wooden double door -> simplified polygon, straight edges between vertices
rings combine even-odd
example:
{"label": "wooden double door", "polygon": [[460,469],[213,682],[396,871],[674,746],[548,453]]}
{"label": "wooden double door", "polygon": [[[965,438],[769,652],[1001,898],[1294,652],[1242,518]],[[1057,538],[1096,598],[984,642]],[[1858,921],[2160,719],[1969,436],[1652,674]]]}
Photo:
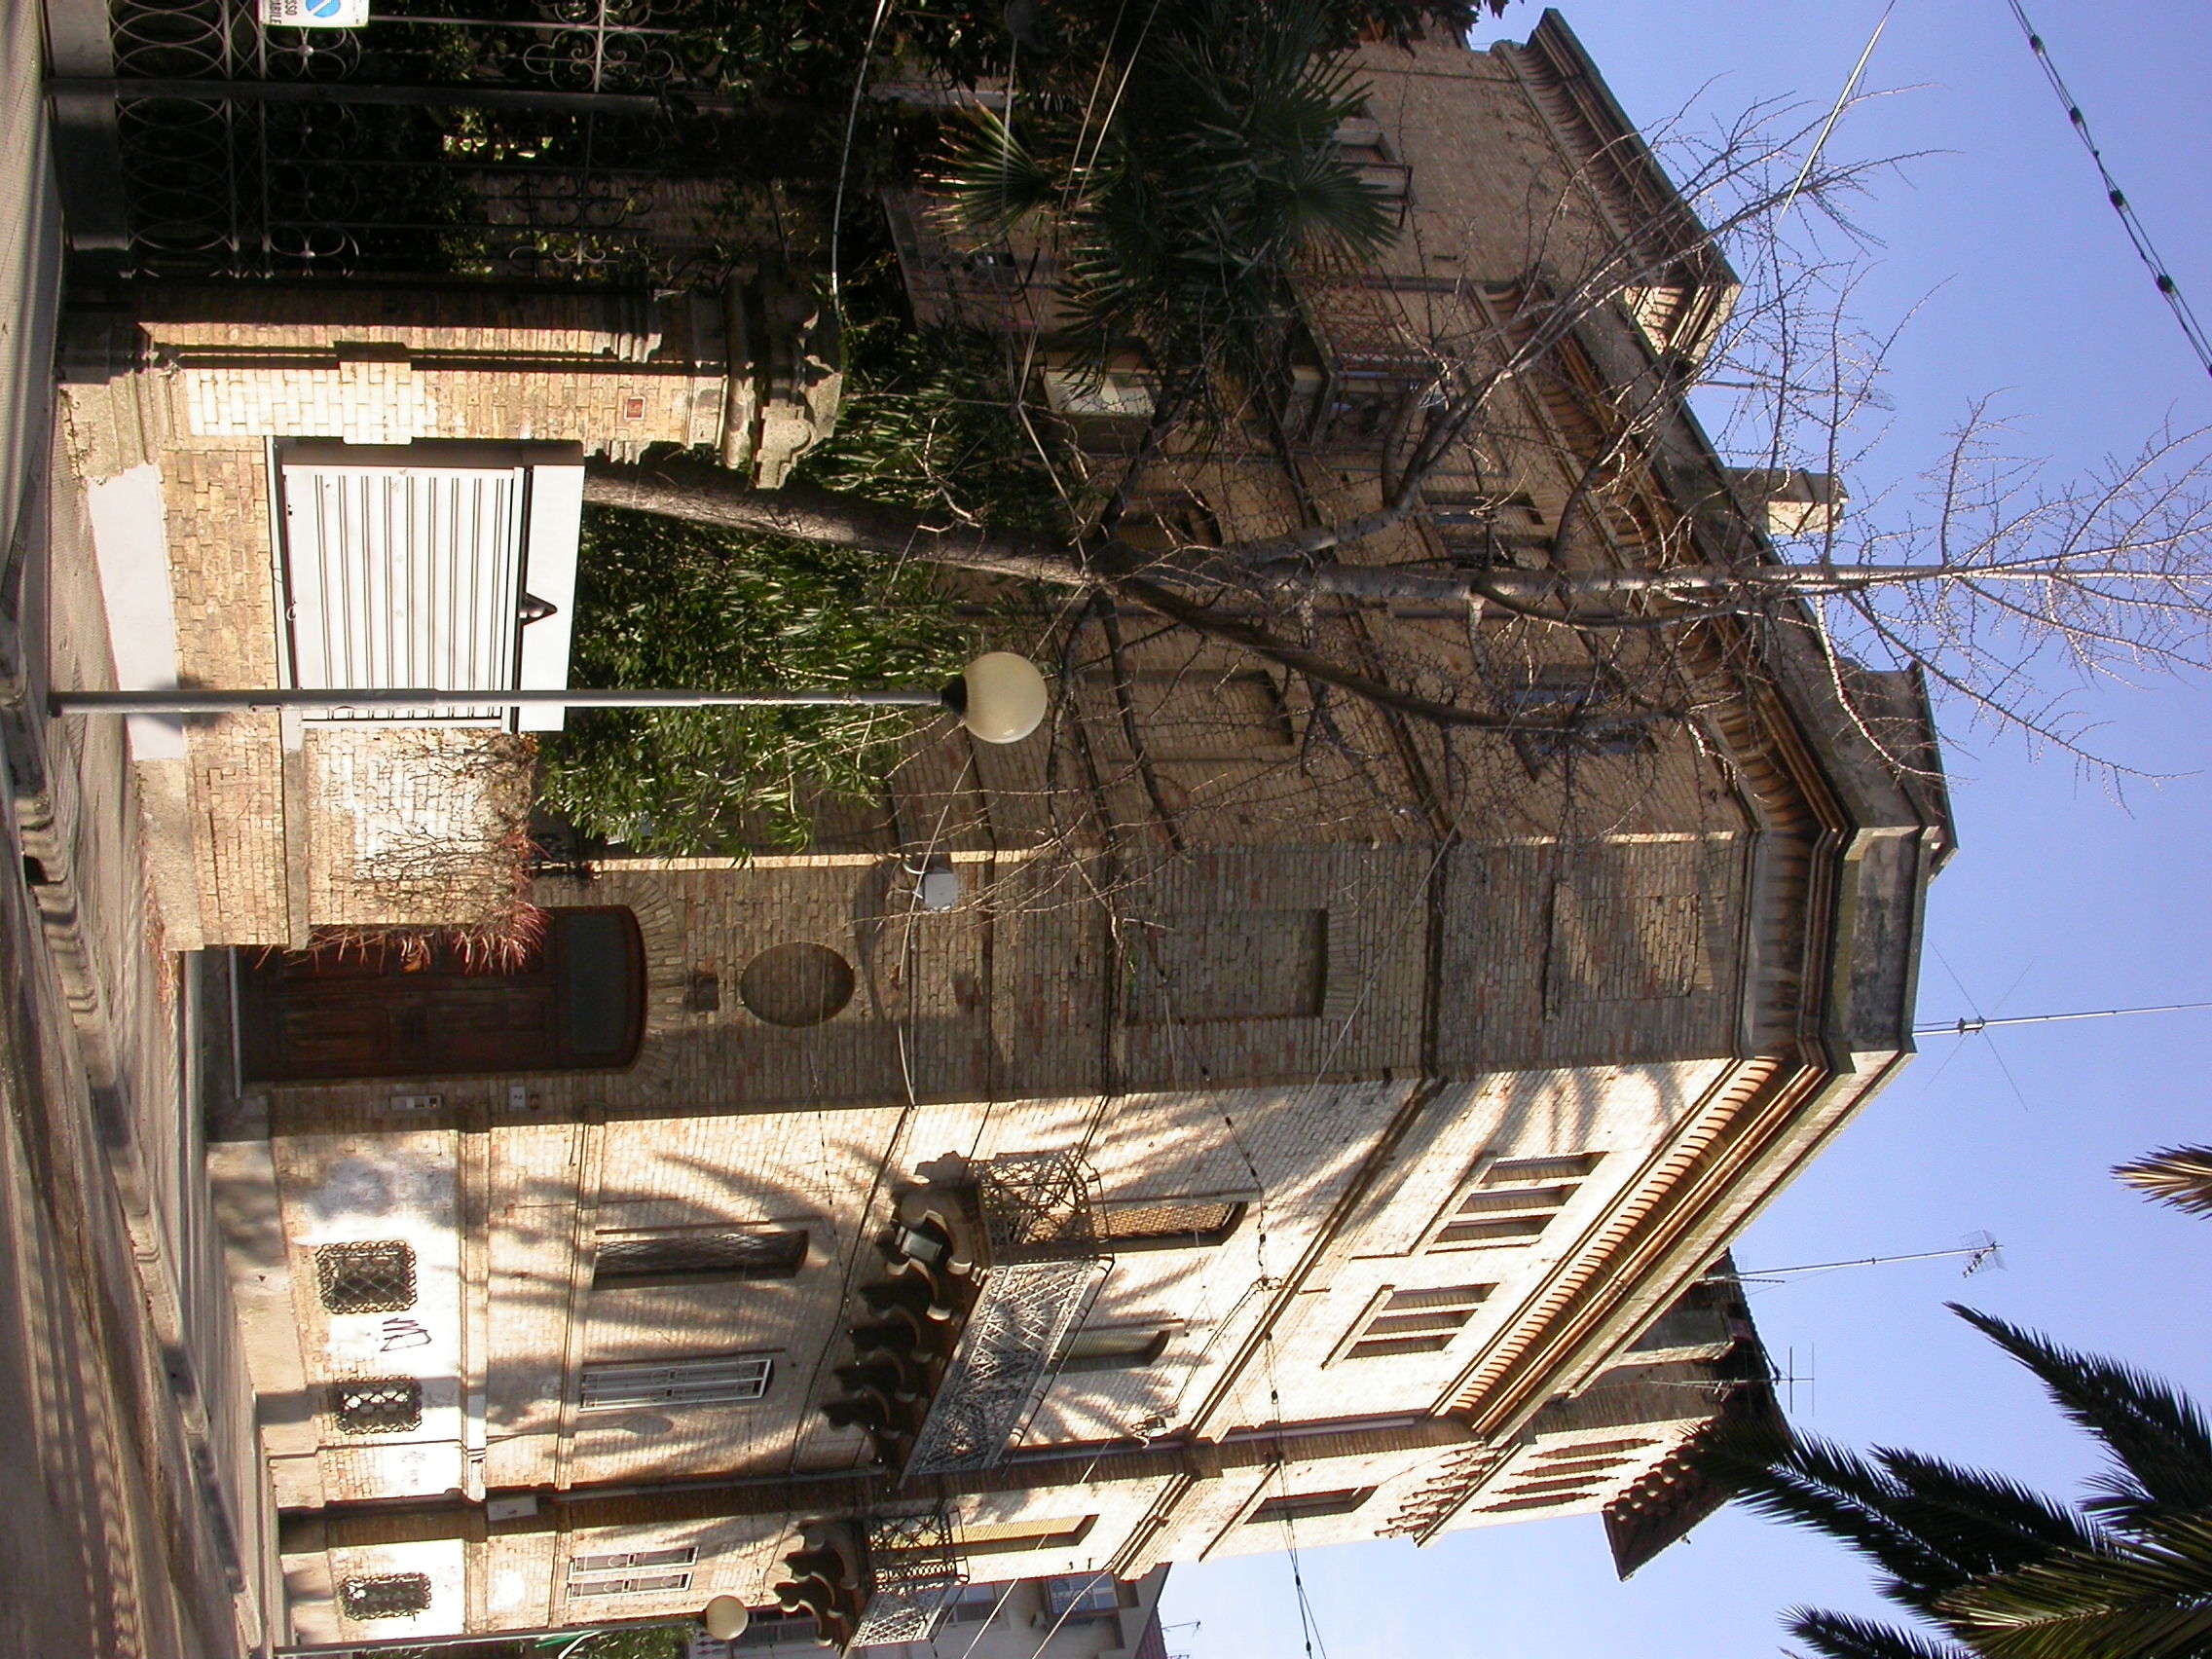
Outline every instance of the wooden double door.
{"label": "wooden double door", "polygon": [[457,936],[406,940],[349,937],[301,952],[238,952],[240,1036],[245,1079],[269,1083],[621,1068],[634,1060],[643,1032],[645,971],[643,944],[635,919],[626,908],[549,909],[543,936],[522,959],[492,967],[471,956]]}

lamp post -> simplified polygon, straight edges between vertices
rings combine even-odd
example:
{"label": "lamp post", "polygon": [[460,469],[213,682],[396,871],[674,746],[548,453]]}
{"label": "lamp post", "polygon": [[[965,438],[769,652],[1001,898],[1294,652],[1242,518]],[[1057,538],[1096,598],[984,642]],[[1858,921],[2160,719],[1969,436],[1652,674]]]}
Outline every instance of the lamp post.
{"label": "lamp post", "polygon": [[1011,744],[1030,736],[1043,721],[1050,700],[1042,673],[1026,659],[1011,652],[988,652],[973,660],[959,678],[940,690],[820,690],[739,692],[671,689],[654,690],[381,688],[357,690],[313,688],[100,690],[53,691],[47,698],[50,714],[185,715],[284,710],[300,714],[397,714],[436,707],[509,708],[543,706],[620,709],[688,708],[882,707],[942,708],[954,714],[972,736],[986,743]]}

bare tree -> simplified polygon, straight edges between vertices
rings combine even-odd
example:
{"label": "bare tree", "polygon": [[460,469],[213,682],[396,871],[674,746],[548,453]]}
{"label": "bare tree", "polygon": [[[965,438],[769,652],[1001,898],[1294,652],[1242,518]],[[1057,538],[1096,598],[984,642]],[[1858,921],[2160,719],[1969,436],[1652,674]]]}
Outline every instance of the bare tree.
{"label": "bare tree", "polygon": [[[2096,681],[2212,667],[2212,457],[2205,432],[2162,432],[2091,477],[2056,483],[2002,448],[2003,426],[1975,406],[1914,499],[1836,511],[1887,349],[1849,324],[1851,291],[1866,253],[1849,210],[1881,164],[1836,164],[1816,151],[1825,123],[1763,107],[1702,139],[1677,131],[1662,146],[1678,183],[1669,190],[1639,142],[1619,144],[1529,204],[1527,252],[1518,281],[1390,316],[1399,398],[1364,487],[1314,499],[1299,527],[1141,545],[1123,515],[1150,477],[1191,466],[1226,445],[1272,451],[1296,473],[1274,388],[1225,387],[1228,421],[1192,419],[1192,397],[1162,398],[1149,431],[1062,536],[1010,530],[858,495],[804,487],[754,492],[736,475],[686,458],[591,468],[587,498],[608,505],[863,550],[1107,599],[1271,661],[1315,684],[1440,727],[1603,742],[1624,729],[1691,719],[1784,637],[1809,645],[1841,701],[1901,768],[1923,763],[1887,739],[1859,665],[1918,670],[1954,719],[2015,732],[2117,782],[2131,768],[2099,748],[2078,699]],[[1461,615],[1481,661],[1513,661],[1516,672],[1437,686],[1408,666],[1350,651],[1322,622],[1414,606]],[[1507,531],[1511,469],[1489,459],[1536,429],[1573,461],[1573,485],[1540,537]],[[1644,351],[1631,329],[1662,296],[1704,306],[1732,267],[1744,276],[1730,314],[1690,347]],[[1446,473],[1469,480],[1491,539],[1472,553],[1411,540]],[[1585,694],[1530,699],[1525,665],[1567,645],[1592,665]],[[1688,408],[1701,384],[1725,396],[1719,441],[1738,465],[1717,469]],[[1341,252],[1302,267],[1309,297],[1358,286]]]}

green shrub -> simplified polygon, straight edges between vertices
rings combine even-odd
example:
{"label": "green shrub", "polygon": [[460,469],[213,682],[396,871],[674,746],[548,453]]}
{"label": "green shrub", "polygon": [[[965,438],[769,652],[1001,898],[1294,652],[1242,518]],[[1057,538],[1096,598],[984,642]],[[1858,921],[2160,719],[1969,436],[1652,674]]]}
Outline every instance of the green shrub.
{"label": "green shrub", "polygon": [[[639,514],[592,508],[583,525],[571,675],[574,685],[750,689],[938,687],[983,644],[981,629],[962,618],[928,567],[854,550],[727,532]],[[802,846],[810,836],[809,799],[876,797],[915,717],[895,711],[672,710],[644,712],[575,711],[541,750],[540,802],[586,832],[655,854],[737,853],[756,844]],[[816,484],[997,523],[1042,528],[1063,522],[1056,493],[1014,418],[1003,346],[985,337],[914,329],[888,314],[848,330],[848,393],[835,438],[806,459],[800,474]]]}

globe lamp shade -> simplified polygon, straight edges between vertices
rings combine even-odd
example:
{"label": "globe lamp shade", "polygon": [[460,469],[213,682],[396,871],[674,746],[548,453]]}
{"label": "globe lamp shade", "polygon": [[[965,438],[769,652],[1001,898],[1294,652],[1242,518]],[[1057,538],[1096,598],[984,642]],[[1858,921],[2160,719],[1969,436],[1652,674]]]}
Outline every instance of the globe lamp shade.
{"label": "globe lamp shade", "polygon": [[734,1596],[723,1595],[713,1598],[703,1610],[701,1621],[708,1635],[719,1641],[731,1641],[745,1631],[749,1623],[749,1608]]}
{"label": "globe lamp shade", "polygon": [[1042,723],[1049,706],[1049,692],[1042,673],[1029,660],[1012,652],[989,652],[976,658],[942,696],[947,707],[955,713],[971,735],[982,742],[1007,745],[1030,736]]}

